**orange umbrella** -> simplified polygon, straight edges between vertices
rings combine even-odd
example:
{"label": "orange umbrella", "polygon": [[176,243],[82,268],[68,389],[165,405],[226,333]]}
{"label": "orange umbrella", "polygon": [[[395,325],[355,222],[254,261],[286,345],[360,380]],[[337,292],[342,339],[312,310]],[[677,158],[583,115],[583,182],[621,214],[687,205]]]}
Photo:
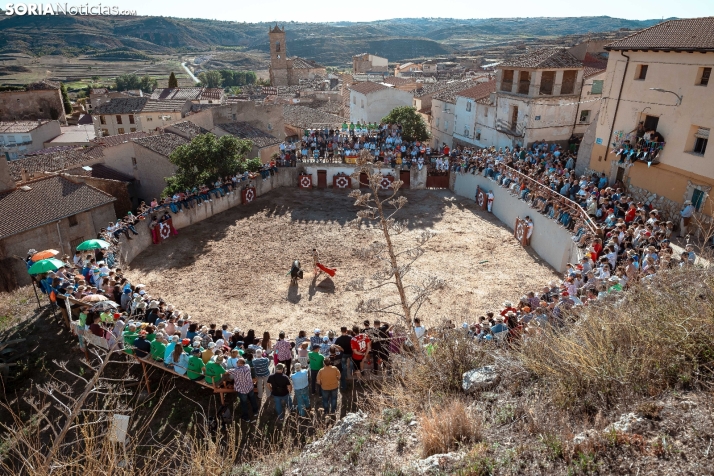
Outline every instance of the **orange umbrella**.
{"label": "orange umbrella", "polygon": [[34,254],[31,258],[32,261],[35,262],[40,260],[52,258],[60,253],[59,252],[59,251],[51,249],[48,249]]}

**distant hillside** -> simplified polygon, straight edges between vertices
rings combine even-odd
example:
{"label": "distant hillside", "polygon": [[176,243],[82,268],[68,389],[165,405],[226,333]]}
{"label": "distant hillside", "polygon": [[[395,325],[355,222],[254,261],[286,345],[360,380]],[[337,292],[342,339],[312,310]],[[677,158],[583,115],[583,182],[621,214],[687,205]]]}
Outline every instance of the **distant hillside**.
{"label": "distant hillside", "polygon": [[[347,64],[352,55],[366,51],[386,57],[392,62],[419,57],[444,55],[458,50],[467,51],[520,38],[546,38],[574,34],[596,33],[621,29],[640,29],[656,24],[659,20],[634,21],[603,16],[574,18],[514,18],[461,20],[428,18],[396,19],[363,23],[340,22],[334,23],[285,23],[289,54],[300,56],[329,65]],[[268,52],[267,31],[271,25],[264,23],[243,23],[198,19],[183,19],[160,17],[13,16],[0,21],[0,54],[62,55],[99,54],[104,51],[116,51],[123,49],[149,54],[189,53],[195,51],[205,51],[217,46],[239,46],[249,50]]]}

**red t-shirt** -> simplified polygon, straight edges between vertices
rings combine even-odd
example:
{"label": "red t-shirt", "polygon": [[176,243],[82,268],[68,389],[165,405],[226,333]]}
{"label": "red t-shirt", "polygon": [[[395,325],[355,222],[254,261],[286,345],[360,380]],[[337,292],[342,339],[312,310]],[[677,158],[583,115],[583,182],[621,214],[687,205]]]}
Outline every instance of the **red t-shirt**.
{"label": "red t-shirt", "polygon": [[634,221],[635,215],[637,210],[632,208],[629,208],[625,215],[625,222],[628,223]]}
{"label": "red t-shirt", "polygon": [[351,343],[352,355],[354,360],[361,360],[366,355],[368,347],[371,341],[368,335],[362,333],[355,336],[351,339]]}

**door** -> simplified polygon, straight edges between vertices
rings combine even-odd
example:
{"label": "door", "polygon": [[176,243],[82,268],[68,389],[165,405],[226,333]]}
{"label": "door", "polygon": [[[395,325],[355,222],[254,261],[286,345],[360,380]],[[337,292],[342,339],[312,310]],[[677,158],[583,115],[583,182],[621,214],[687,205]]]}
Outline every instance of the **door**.
{"label": "door", "polygon": [[400,180],[403,182],[402,189],[409,189],[410,187],[410,171],[408,170],[401,170],[400,173]]}
{"label": "door", "polygon": [[320,188],[327,188],[327,181],[326,177],[327,171],[325,170],[318,170],[317,173],[317,181],[318,179],[317,187]]}
{"label": "door", "polygon": [[647,115],[645,118],[644,125],[645,131],[652,131],[652,130],[656,131],[658,124],[659,118],[660,117]]}
{"label": "door", "polygon": [[626,169],[623,167],[618,167],[618,168],[616,176],[616,183],[620,182],[624,183],[623,178],[624,180],[624,174]]}
{"label": "door", "polygon": [[359,182],[359,188],[369,188],[369,183],[368,174],[366,173],[360,173]]}
{"label": "door", "polygon": [[516,131],[518,122],[518,114],[519,110],[518,106],[513,106],[512,111],[510,128],[512,131]]}

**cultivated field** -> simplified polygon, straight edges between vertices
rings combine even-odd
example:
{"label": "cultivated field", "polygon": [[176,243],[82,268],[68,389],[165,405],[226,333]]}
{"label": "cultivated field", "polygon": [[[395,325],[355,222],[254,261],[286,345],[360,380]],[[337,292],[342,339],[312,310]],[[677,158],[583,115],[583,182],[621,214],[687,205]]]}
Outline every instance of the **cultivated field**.
{"label": "cultivated field", "polygon": [[[354,310],[360,301],[378,296],[377,291],[347,291],[347,283],[362,276],[368,283],[377,268],[376,263],[359,258],[358,251],[383,238],[381,233],[371,229],[356,230],[347,223],[354,218],[356,210],[345,191],[281,189],[260,198],[250,206],[239,206],[179,232],[161,245],[153,246],[133,260],[128,273],[133,284],[146,283],[150,294],[161,296],[202,323],[228,323],[243,329],[268,330],[272,335],[283,329],[294,337],[300,329],[310,331],[315,327],[338,330],[341,325],[360,322],[365,318]],[[474,320],[487,310],[495,310],[504,300],[518,299],[525,291],[538,289],[555,277],[553,269],[517,244],[510,231],[493,217],[477,209],[473,201],[454,196],[450,191],[406,191],[409,203],[400,213],[409,223],[409,231],[397,239],[407,242],[428,228],[437,234],[426,246],[426,253],[416,262],[410,279],[434,275],[444,279],[447,285],[431,297],[421,310],[420,317],[430,326],[448,318],[457,323]],[[337,268],[337,275],[332,279],[321,276],[314,281],[310,253],[313,247],[318,248],[325,265]],[[298,287],[290,287],[286,273],[294,258],[300,259],[306,272]],[[395,296],[393,287],[382,288],[383,296]]]}

